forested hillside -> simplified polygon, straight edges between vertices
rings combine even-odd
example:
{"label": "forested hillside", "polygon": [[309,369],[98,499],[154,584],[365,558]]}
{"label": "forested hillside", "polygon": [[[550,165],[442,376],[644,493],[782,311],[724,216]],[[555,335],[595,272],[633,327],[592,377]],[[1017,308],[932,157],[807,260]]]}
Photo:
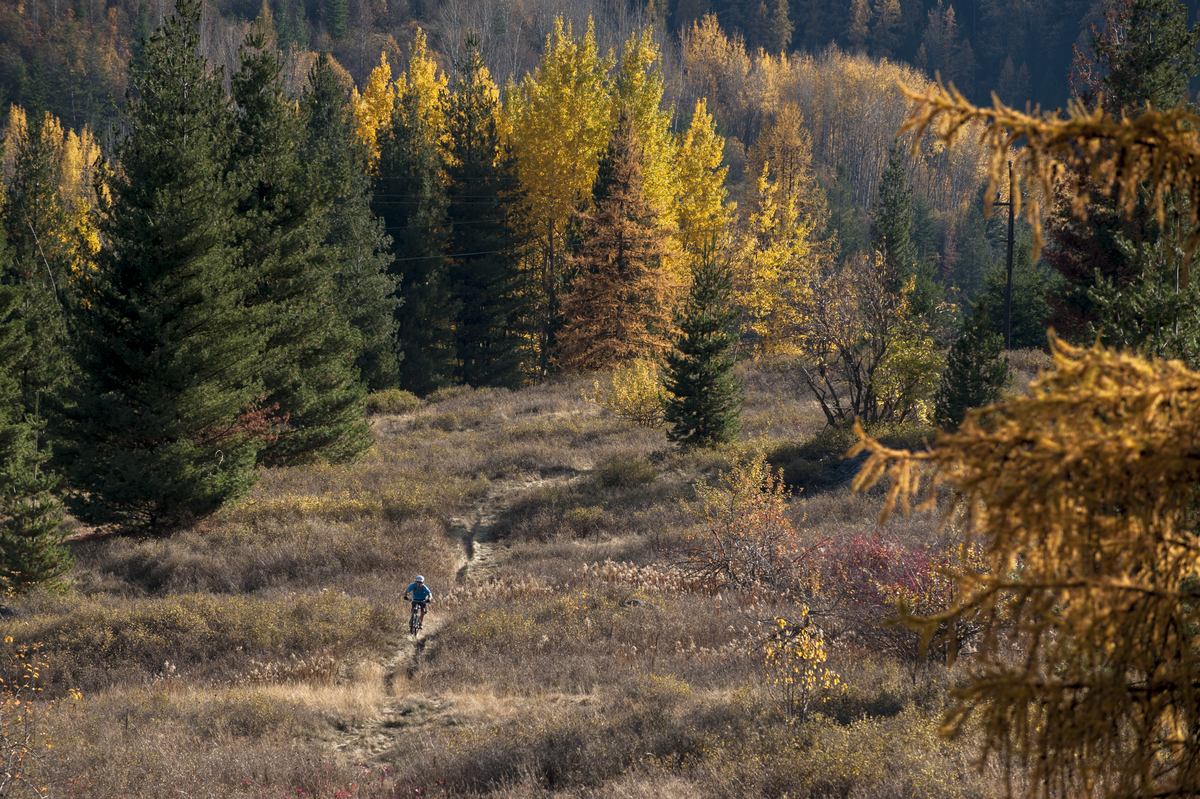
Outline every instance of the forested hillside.
{"label": "forested hillside", "polygon": [[[1002,96],[1063,104],[1073,43],[1089,47],[1088,25],[1100,19],[1101,2],[1025,4],[1016,12],[997,2],[974,2],[969,10],[918,2],[860,3],[841,11],[836,3],[815,5],[671,3],[667,5],[540,3],[399,2],[267,0],[260,2],[204,2],[198,28],[200,54],[229,81],[240,67],[238,51],[252,28],[262,31],[264,48],[280,53],[282,90],[293,97],[303,91],[318,51],[330,54],[329,64],[342,86],[377,93],[377,113],[382,115],[383,87],[369,84],[399,77],[418,43],[441,74],[452,76],[465,57],[468,37],[495,86],[517,88],[545,62],[545,42],[561,23],[578,39],[588,28],[598,58],[624,66],[630,39],[643,30],[652,38],[630,57],[652,59],[640,67],[662,85],[656,100],[663,128],[676,138],[688,132],[701,99],[721,140],[728,195],[745,213],[753,206],[763,163],[790,149],[800,159],[794,169],[806,188],[817,238],[838,237],[838,258],[866,250],[872,235],[869,223],[892,138],[908,107],[896,84],[919,85],[937,71],[976,98],[998,88]],[[93,137],[109,156],[123,132],[120,112],[145,40],[172,10],[167,0],[79,1],[27,0],[0,8],[0,100],[28,110],[39,104],[66,128]],[[978,213],[979,156],[968,147],[946,149],[930,146],[904,166],[913,190],[920,258],[970,298],[984,289],[984,277],[1001,253]],[[970,76],[950,63],[973,41],[990,43],[997,53],[977,44]],[[606,93],[617,89],[612,64],[604,64]],[[648,172],[652,195],[665,173]],[[759,18],[769,10],[773,33],[768,36]],[[388,75],[377,72],[382,58],[389,66]],[[1020,21],[1019,30],[995,31]]]}
{"label": "forested hillside", "polygon": [[[670,51],[666,66],[670,82],[680,77],[679,41],[706,13],[713,13],[724,30],[743,39],[749,52],[821,54],[832,44],[847,52],[904,63],[955,82],[970,98],[983,102],[995,90],[1007,102],[1062,106],[1066,103],[1072,44],[1086,51],[1092,25],[1103,28],[1101,0],[830,0],[653,0],[646,4],[622,0],[602,2],[487,0],[215,0],[207,5],[201,45],[208,58],[231,69],[246,23],[259,18],[270,22],[271,34],[283,53],[329,51],[357,82],[363,82],[382,51],[395,58],[412,42],[417,25],[429,33],[432,49],[449,61],[459,56],[467,30],[480,31],[484,61],[501,84],[530,70],[537,63],[540,45],[559,14],[580,28],[590,12],[595,18],[601,48],[617,47],[636,27],[653,26]],[[140,40],[157,27],[173,5],[169,0],[14,0],[0,9],[0,101],[28,106],[39,101],[73,128],[112,120],[110,97],[119,102],[129,82],[129,61],[138,54]],[[1188,0],[1189,17],[1196,17],[1197,0]]]}

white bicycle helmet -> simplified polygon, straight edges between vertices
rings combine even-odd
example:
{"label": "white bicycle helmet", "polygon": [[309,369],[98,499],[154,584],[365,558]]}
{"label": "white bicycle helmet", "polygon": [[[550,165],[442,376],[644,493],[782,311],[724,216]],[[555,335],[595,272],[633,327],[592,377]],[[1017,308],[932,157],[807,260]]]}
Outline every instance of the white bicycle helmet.
{"label": "white bicycle helmet", "polygon": [[419,583],[423,583],[425,578],[423,576],[419,575],[415,578],[415,582]]}

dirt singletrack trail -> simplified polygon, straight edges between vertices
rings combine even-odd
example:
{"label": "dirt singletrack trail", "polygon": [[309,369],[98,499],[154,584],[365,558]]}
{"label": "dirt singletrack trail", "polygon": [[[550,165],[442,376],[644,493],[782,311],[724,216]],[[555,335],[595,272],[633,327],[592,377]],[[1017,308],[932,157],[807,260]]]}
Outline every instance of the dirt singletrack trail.
{"label": "dirt singletrack trail", "polygon": [[566,485],[580,478],[581,473],[576,470],[547,477],[536,474],[517,480],[499,481],[465,513],[450,518],[450,533],[461,541],[461,557],[455,580],[460,584],[486,581],[499,567],[501,554],[493,532],[494,525],[502,513],[509,508],[524,494],[537,489]]}
{"label": "dirt singletrack trail", "polygon": [[[464,714],[471,715],[470,709],[459,707],[460,701],[442,694],[428,696],[410,690],[409,682],[425,662],[427,644],[446,621],[436,600],[450,591],[453,586],[435,587],[435,601],[416,640],[404,630],[398,630],[388,646],[391,655],[381,663],[385,699],[376,718],[359,719],[339,729],[330,742],[334,750],[353,762],[374,765],[400,743],[402,737],[416,728],[461,724]],[[456,584],[463,585],[485,582],[498,570],[504,559],[504,546],[496,541],[493,527],[506,511],[528,492],[543,488],[567,485],[581,478],[585,472],[573,470],[544,477],[536,474],[495,482],[484,496],[449,519],[448,534],[460,542],[456,564]],[[379,669],[363,669],[366,674],[379,674]]]}

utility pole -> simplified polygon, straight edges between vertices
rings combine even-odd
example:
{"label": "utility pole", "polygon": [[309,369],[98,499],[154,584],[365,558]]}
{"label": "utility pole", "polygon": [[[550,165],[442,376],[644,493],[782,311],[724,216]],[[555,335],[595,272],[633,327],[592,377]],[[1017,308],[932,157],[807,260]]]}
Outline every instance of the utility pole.
{"label": "utility pole", "polygon": [[1006,350],[1011,350],[1011,297],[1012,293],[1015,215],[1013,167],[1010,159],[1008,163],[1009,181],[1009,200],[1005,202],[999,202],[999,192],[997,192],[997,200],[993,202],[993,207],[1002,206],[1007,206],[1008,210],[1007,258],[1006,283],[1004,299],[1003,320],[1004,345]]}

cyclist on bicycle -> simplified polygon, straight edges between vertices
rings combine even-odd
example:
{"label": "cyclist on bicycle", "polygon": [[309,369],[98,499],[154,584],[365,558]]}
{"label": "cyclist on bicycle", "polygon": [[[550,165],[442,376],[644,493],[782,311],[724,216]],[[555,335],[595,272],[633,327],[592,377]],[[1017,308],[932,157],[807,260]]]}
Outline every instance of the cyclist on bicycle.
{"label": "cyclist on bicycle", "polygon": [[408,586],[404,593],[404,599],[409,600],[411,594],[411,600],[414,610],[419,607],[420,615],[418,626],[423,625],[423,621],[426,613],[428,604],[432,598],[432,592],[425,584],[423,576],[418,575],[413,583]]}

